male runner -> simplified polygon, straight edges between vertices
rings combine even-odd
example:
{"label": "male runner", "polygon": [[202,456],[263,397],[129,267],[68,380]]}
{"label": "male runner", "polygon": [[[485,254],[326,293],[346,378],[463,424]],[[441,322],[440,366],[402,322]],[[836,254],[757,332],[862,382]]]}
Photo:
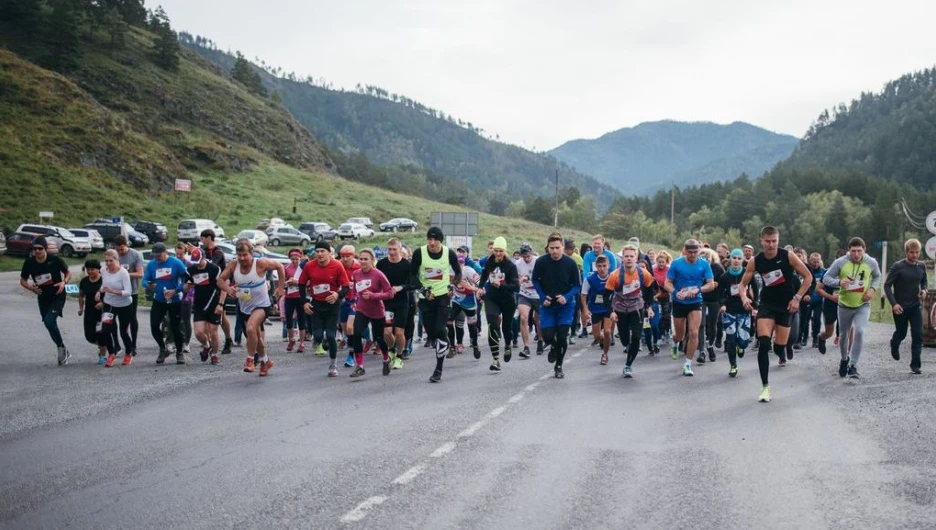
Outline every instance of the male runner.
{"label": "male runner", "polygon": [[715,286],[712,269],[708,260],[699,260],[699,253],[701,246],[697,240],[689,239],[684,242],[683,256],[673,261],[668,268],[664,289],[671,294],[673,329],[673,343],[671,347],[671,358],[678,359],[679,353],[679,343],[686,339],[686,358],[683,368],[683,376],[693,376],[692,361],[699,343],[699,330],[702,319],[702,293],[713,291]]}
{"label": "male runner", "polygon": [[749,261],[739,287],[739,293],[744,309],[748,311],[753,310],[753,303],[748,294],[748,287],[754,278],[755,272],[763,278],[763,286],[760,290],[756,327],[758,340],[758,362],[762,385],[762,390],[758,398],[758,402],[771,402],[772,396],[768,382],[769,366],[769,355],[772,335],[774,340],[773,349],[780,359],[779,363],[781,367],[786,365],[787,343],[790,337],[792,315],[799,311],[799,303],[810,286],[809,282],[800,282],[799,291],[794,289],[794,275],[799,274],[802,278],[812,277],[807,267],[792,251],[779,248],[779,229],[772,226],[765,226],[761,232],[762,251]]}
{"label": "male runner", "polygon": [[920,261],[921,243],[916,239],[909,239],[904,244],[905,259],[895,262],[891,267],[884,285],[884,291],[892,307],[896,329],[890,341],[891,353],[895,360],[900,360],[899,345],[906,337],[908,325],[911,333],[911,373],[921,375],[921,357],[923,328],[922,313],[922,303],[925,299],[927,291],[927,279],[925,265]]}
{"label": "male runner", "polygon": [[[217,244],[215,240],[216,236],[212,229],[205,229],[200,234],[200,239],[202,248],[206,257],[223,271],[226,267],[226,259],[223,251]],[[226,314],[222,311],[220,321],[225,340],[221,350],[221,354],[230,354],[233,343],[231,325]]]}
{"label": "male runner", "polygon": [[402,368],[404,364],[403,355],[407,342],[405,335],[406,326],[409,319],[409,286],[410,262],[402,256],[402,243],[396,238],[391,238],[387,243],[387,256],[377,262],[377,267],[386,277],[392,286],[394,293],[393,298],[384,302],[385,310],[385,319],[384,338],[390,350],[391,368],[397,370]]}
{"label": "male runner", "polygon": [[[299,278],[300,299],[306,300],[304,307],[305,313],[312,315],[312,331],[314,343],[318,345],[327,340],[330,362],[327,377],[338,377],[336,361],[338,347],[336,339],[340,306],[340,302],[350,289],[350,283],[344,266],[332,257],[331,248],[327,242],[322,241],[315,244],[314,258],[305,265]],[[311,297],[307,297],[307,288],[311,286]]]}
{"label": "male runner", "polygon": [[[621,253],[622,261],[620,268],[610,274],[605,284],[605,295],[611,299],[610,307],[613,311],[611,318],[617,325],[622,344],[627,344],[627,355],[622,377],[633,378],[632,365],[638,353],[643,322],[644,309],[646,305],[645,291],[649,292],[655,282],[653,275],[638,264],[639,249],[633,245],[629,244],[624,246]],[[652,308],[647,313],[652,318]]]}
{"label": "male runner", "polygon": [[605,366],[608,361],[608,354],[610,347],[610,339],[614,332],[614,323],[611,317],[611,311],[607,302],[609,297],[605,292],[605,288],[609,275],[609,261],[606,256],[602,255],[596,258],[594,265],[595,271],[585,279],[582,285],[582,293],[587,301],[583,308],[585,320],[591,319],[592,325],[592,332],[595,339],[599,341],[602,349],[600,364]]}
{"label": "male runner", "polygon": [[530,319],[532,315],[537,337],[536,354],[542,356],[544,349],[539,319],[540,298],[532,283],[532,272],[535,262],[535,256],[531,245],[525,243],[520,246],[520,259],[515,261],[520,283],[517,299],[519,314],[519,325],[523,348],[519,356],[523,358],[529,358],[531,354],[530,349]]}
{"label": "male runner", "polygon": [[[414,250],[412,256],[410,273],[412,285],[419,286],[419,307],[423,314],[423,320],[428,339],[435,341],[436,367],[429,381],[434,384],[441,381],[443,362],[450,345],[446,342],[447,336],[446,324],[450,305],[449,287],[450,283],[458,284],[461,279],[461,269],[455,251],[443,246],[444,235],[440,227],[431,227],[427,232],[427,244]],[[449,268],[455,274],[450,277]]]}
{"label": "male runner", "polygon": [[48,245],[45,237],[39,236],[34,239],[32,243],[33,255],[24,261],[21,271],[20,285],[24,288],[37,294],[38,298],[39,313],[52,341],[56,344],[58,365],[66,365],[71,355],[64,344],[56,319],[62,317],[66,300],[65,285],[71,280],[71,275],[67,265],[64,260],[57,256],[48,256],[47,251]]}
{"label": "male runner", "polygon": [[155,243],[152,248],[153,259],[147,263],[142,282],[144,287],[154,283],[154,293],[150,316],[150,326],[152,335],[159,348],[159,354],[155,363],[163,364],[169,353],[166,347],[164,335],[162,329],[162,321],[168,316],[170,334],[175,344],[176,360],[177,364],[185,364],[184,351],[184,337],[181,331],[181,305],[183,297],[182,289],[186,275],[186,268],[182,261],[174,256],[169,256],[165,243]]}
{"label": "male runner", "polygon": [[227,292],[220,288],[217,281],[222,271],[217,265],[207,259],[205,255],[200,249],[196,248],[191,251],[191,259],[196,263],[188,267],[185,290],[194,289],[193,311],[194,333],[201,346],[200,358],[203,363],[210,359],[212,365],[220,364],[218,356],[220,343],[218,332]]}
{"label": "male runner", "polygon": [[536,260],[533,271],[533,283],[541,301],[540,324],[545,344],[550,346],[548,361],[554,365],[554,374],[557,379],[565,378],[562,366],[568,343],[569,334],[574,316],[574,298],[579,295],[581,288],[581,277],[576,263],[563,252],[564,240],[561,234],[552,232],[547,241],[547,255],[541,256]]}

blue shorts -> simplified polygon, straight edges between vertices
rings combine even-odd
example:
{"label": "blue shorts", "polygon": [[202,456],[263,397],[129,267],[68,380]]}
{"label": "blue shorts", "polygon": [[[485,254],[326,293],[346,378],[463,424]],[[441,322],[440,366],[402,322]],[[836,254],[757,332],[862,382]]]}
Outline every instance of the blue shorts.
{"label": "blue shorts", "polygon": [[548,328],[562,326],[571,326],[574,317],[575,305],[571,302],[564,305],[557,304],[548,306],[540,306],[540,324],[541,328]]}
{"label": "blue shorts", "polygon": [[354,302],[346,299],[341,302],[339,314],[339,321],[341,324],[345,324],[350,316],[356,315],[354,307]]}

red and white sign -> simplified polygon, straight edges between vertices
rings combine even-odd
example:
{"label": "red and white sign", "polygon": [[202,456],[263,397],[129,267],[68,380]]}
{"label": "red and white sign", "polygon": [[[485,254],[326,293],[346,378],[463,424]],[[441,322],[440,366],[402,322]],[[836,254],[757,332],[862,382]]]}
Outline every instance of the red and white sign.
{"label": "red and white sign", "polygon": [[190,192],[191,190],[191,186],[192,182],[188,179],[176,179],[174,187],[175,191],[179,191]]}
{"label": "red and white sign", "polygon": [[926,242],[925,247],[925,251],[927,255],[931,259],[936,260],[936,236],[933,236]]}

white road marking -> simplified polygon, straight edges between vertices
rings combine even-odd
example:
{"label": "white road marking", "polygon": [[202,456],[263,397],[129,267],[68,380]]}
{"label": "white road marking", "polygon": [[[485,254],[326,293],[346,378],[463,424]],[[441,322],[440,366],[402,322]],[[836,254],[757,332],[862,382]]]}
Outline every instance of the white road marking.
{"label": "white road marking", "polygon": [[486,416],[485,418],[473,424],[461,432],[455,437],[459,438],[463,438],[472,436],[479,430],[486,425],[488,420]]}
{"label": "white road marking", "polygon": [[402,474],[392,481],[393,484],[403,485],[407,484],[416,478],[424,471],[426,466],[424,464],[420,464],[409,469],[409,470]]}
{"label": "white road marking", "polygon": [[523,399],[525,393],[521,392],[509,398],[508,402],[513,404],[518,402]]}
{"label": "white road marking", "polygon": [[493,419],[497,417],[507,410],[507,406],[502,406],[495,409],[488,413],[487,418]]}
{"label": "white road marking", "polygon": [[431,458],[439,458],[447,454],[452,451],[456,448],[456,442],[447,442],[438,448],[432,453],[430,455]]}
{"label": "white road marking", "polygon": [[369,498],[362,502],[355,508],[344,515],[341,519],[341,521],[347,523],[360,521],[365,517],[370,509],[381,504],[389,498],[385,496],[375,496]]}
{"label": "white road marking", "polygon": [[554,374],[550,373],[546,373],[548,374],[545,374],[539,378],[541,381],[550,378]]}
{"label": "white road marking", "polygon": [[523,389],[527,392],[530,392],[534,390],[540,383],[536,382],[538,383],[533,383],[529,385]]}

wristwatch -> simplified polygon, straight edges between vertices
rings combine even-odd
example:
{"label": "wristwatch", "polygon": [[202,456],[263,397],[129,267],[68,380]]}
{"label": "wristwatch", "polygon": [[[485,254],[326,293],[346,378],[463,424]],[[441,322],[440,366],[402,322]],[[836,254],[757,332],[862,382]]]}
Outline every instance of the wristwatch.
{"label": "wristwatch", "polygon": [[801,301],[803,297],[803,296],[797,293],[798,294],[795,294],[793,298],[797,300],[797,301]]}

